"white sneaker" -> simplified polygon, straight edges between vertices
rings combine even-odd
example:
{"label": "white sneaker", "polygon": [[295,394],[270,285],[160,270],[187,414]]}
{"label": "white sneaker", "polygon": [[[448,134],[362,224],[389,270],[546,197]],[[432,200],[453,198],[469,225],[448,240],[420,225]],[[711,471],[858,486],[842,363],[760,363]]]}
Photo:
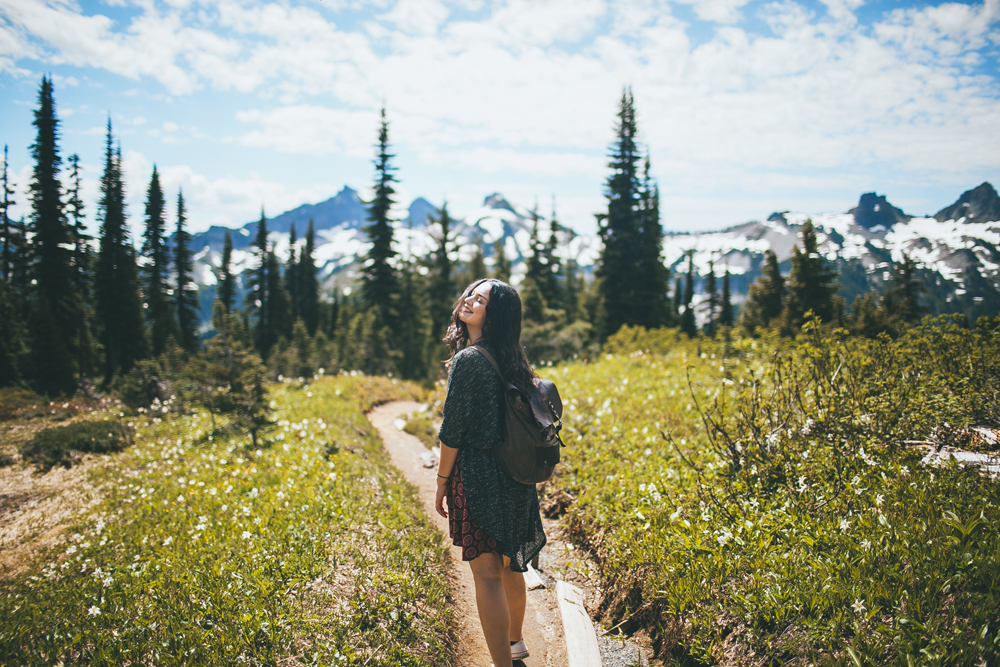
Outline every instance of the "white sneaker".
{"label": "white sneaker", "polygon": [[529,653],[526,646],[523,638],[511,646],[511,656],[513,660],[523,659],[529,657]]}

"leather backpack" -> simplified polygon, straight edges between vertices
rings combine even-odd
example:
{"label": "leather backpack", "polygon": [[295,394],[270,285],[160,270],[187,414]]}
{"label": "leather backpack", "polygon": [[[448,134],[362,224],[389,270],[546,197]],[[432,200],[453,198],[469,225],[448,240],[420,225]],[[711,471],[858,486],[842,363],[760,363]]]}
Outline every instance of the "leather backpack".
{"label": "leather backpack", "polygon": [[564,446],[559,436],[561,428],[562,404],[555,383],[535,377],[528,396],[507,380],[492,355],[483,346],[471,345],[486,358],[496,371],[504,386],[505,408],[503,441],[495,450],[495,455],[502,468],[517,482],[530,485],[548,480],[560,458],[560,447]]}

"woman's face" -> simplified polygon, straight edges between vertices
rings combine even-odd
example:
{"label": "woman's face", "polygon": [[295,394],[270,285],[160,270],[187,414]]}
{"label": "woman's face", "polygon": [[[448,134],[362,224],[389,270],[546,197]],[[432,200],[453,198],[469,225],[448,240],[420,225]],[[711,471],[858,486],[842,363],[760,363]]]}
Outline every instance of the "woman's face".
{"label": "woman's face", "polygon": [[469,327],[481,329],[485,321],[486,309],[492,287],[492,282],[488,281],[482,283],[464,298],[459,310],[458,317],[463,322]]}

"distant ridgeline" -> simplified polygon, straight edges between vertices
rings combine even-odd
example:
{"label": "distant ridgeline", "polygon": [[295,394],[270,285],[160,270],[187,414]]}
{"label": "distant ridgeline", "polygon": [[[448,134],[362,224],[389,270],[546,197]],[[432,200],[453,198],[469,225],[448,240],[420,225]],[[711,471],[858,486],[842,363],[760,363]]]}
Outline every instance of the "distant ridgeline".
{"label": "distant ridgeline", "polygon": [[[820,252],[840,271],[840,294],[849,306],[857,296],[873,290],[884,291],[894,262],[901,262],[904,253],[917,262],[926,290],[921,299],[932,314],[962,312],[973,318],[1000,312],[1000,198],[991,183],[983,183],[931,217],[913,217],[875,193],[863,193],[857,206],[845,213],[810,215],[788,211],[773,213],[765,220],[747,222],[718,232],[668,234],[664,241],[663,258],[675,276],[686,271],[687,253],[692,252],[696,277],[694,303],[698,305],[711,261],[720,276],[727,266],[732,276],[733,305],[742,304],[751,283],[760,276],[765,250],[774,250],[784,273],[789,271],[793,245],[801,244],[800,231],[807,218],[816,226]],[[288,255],[291,228],[295,225],[299,245],[311,218],[316,231],[316,262],[320,279],[326,288],[349,288],[355,284],[358,257],[364,256],[369,246],[361,227],[367,222],[366,207],[354,190],[345,186],[336,196],[314,205],[305,205],[268,219],[269,238],[280,258]],[[515,282],[523,274],[525,258],[530,255],[531,213],[497,193],[487,196],[482,206],[465,216],[458,224],[458,259],[468,261],[480,245],[490,267],[497,242],[502,244],[514,268]],[[225,228],[213,227],[192,239],[203,322],[209,321]],[[420,197],[411,203],[407,217],[397,224],[396,247],[402,255],[426,256],[435,245],[426,225],[436,208]],[[600,241],[595,237],[578,235],[561,226],[560,255],[573,257],[584,271],[591,272],[600,253]],[[250,245],[258,222],[253,220],[233,234],[233,271],[239,275],[241,293],[246,286],[246,273],[255,267]],[[546,240],[549,224],[541,224],[539,233]]]}

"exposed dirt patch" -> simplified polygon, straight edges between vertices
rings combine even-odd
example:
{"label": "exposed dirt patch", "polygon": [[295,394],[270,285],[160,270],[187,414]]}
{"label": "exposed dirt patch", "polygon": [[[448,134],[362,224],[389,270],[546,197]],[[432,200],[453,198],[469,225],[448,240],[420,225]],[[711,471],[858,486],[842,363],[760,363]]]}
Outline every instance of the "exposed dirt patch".
{"label": "exposed dirt patch", "polygon": [[33,466],[17,464],[0,469],[0,580],[13,577],[23,572],[40,551],[58,542],[63,529],[82,511],[96,504],[101,499],[100,490],[89,481],[90,471],[104,461],[106,457],[86,456],[80,464],[70,469],[56,468],[43,475],[35,473]]}

